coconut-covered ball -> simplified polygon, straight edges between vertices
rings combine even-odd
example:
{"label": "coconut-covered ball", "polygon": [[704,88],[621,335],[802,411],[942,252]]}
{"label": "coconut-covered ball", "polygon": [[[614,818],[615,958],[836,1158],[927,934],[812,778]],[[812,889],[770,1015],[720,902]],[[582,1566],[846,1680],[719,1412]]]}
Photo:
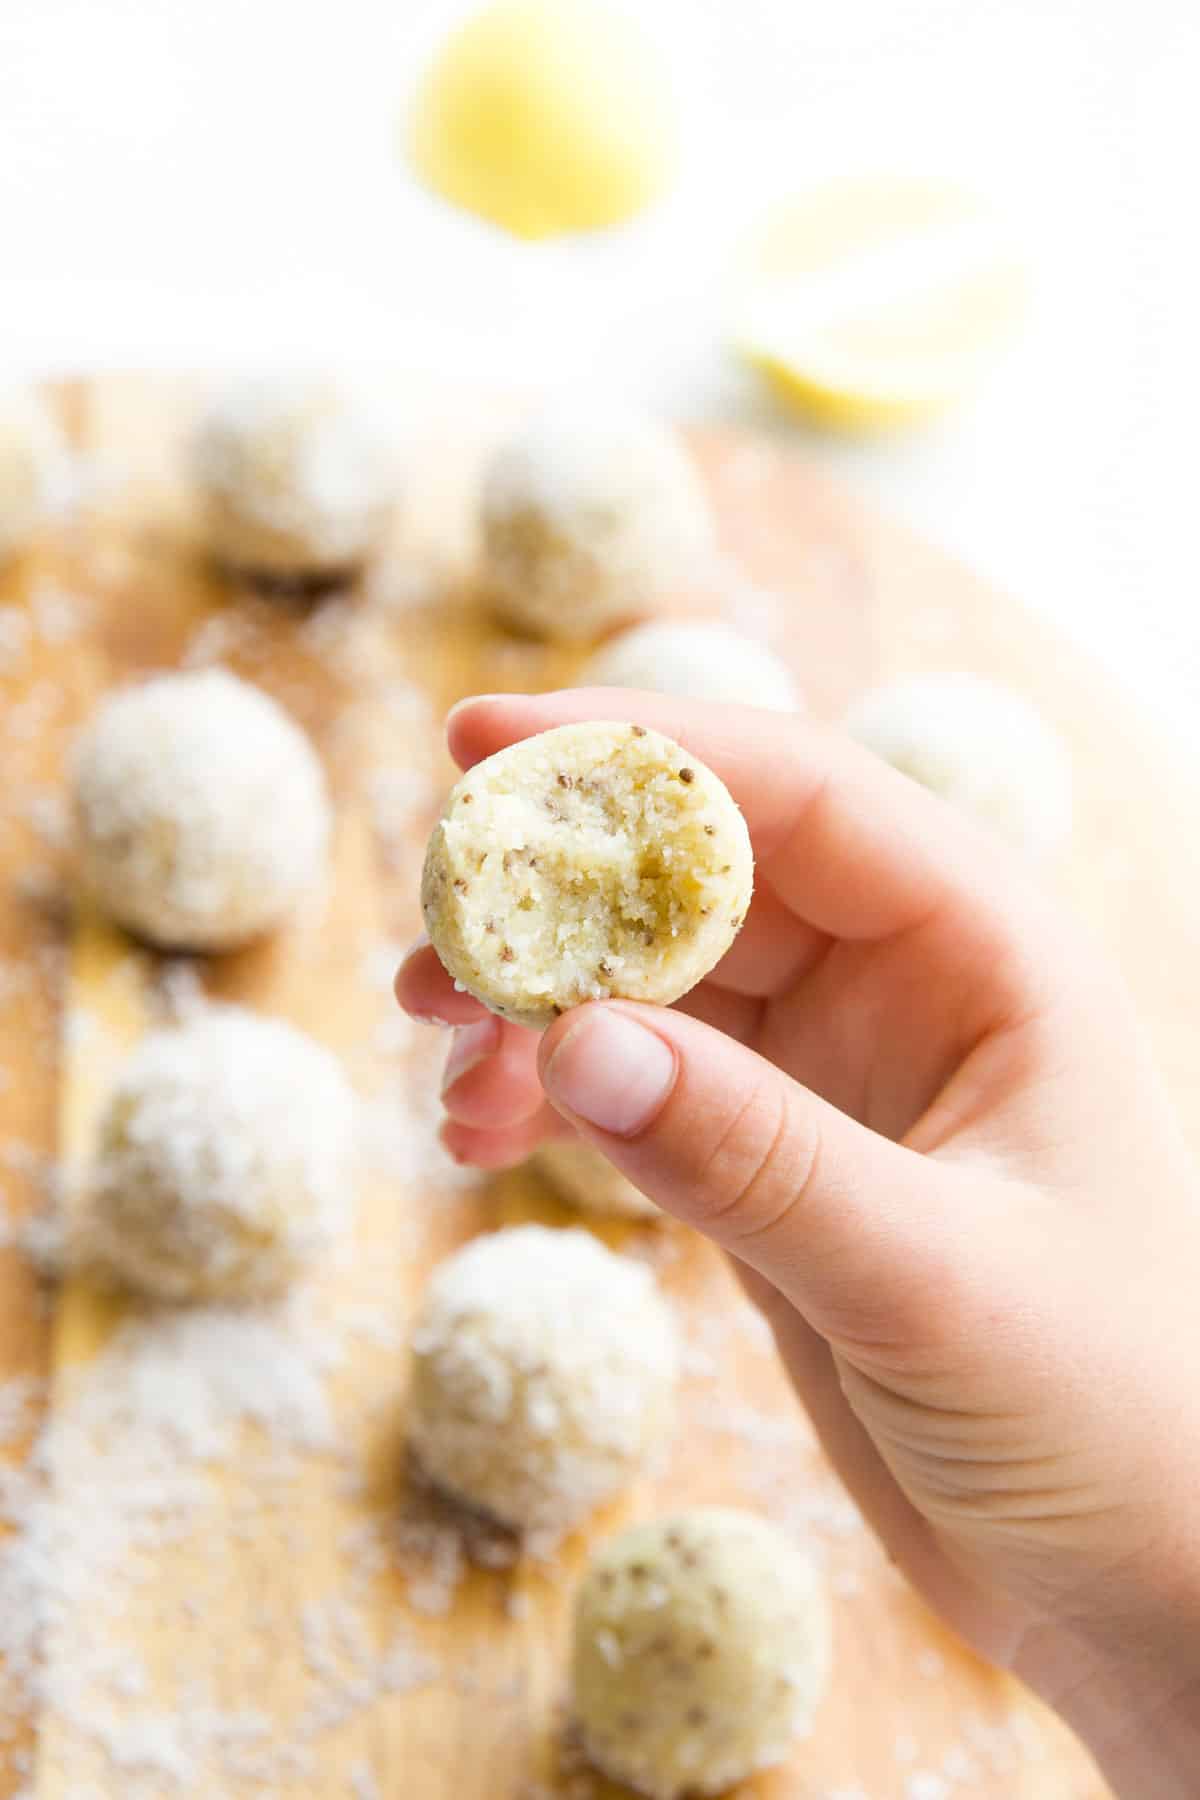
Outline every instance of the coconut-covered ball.
{"label": "coconut-covered ball", "polygon": [[613,1253],[584,1231],[527,1226],[510,1228],[474,1240],[440,1265],[431,1276],[414,1330],[409,1423],[410,1443],[425,1473],[442,1489],[520,1532],[554,1539],[631,1481],[663,1442],[670,1427],[679,1351],[674,1323],[647,1267]]}
{"label": "coconut-covered ball", "polygon": [[235,1008],[213,1008],[188,1023],[148,1034],[122,1067],[101,1119],[83,1247],[87,1260],[134,1289],[168,1300],[230,1299],[279,1293],[318,1256],[329,1253],[352,1221],[354,1100],[338,1064],[324,1048],[287,1024]]}
{"label": "coconut-covered ball", "polygon": [[1064,847],[1071,830],[1072,778],[1069,756],[1061,740],[1022,694],[968,672],[939,672],[901,678],[865,694],[846,716],[846,729],[865,747],[1037,859],[1048,859]]}
{"label": "coconut-covered ball", "polygon": [[802,698],[790,670],[770,648],[720,622],[697,620],[658,620],[639,625],[611,640],[592,656],[579,672],[575,685],[632,688],[717,702],[750,705],[786,713],[802,709]]}
{"label": "coconut-covered ball", "polygon": [[113,693],[102,702],[76,744],[73,774],[83,879],[102,905],[126,928],[165,948],[225,950],[245,943],[276,925],[323,875],[330,821],[322,767],[307,736],[266,693],[221,670],[163,675]]}
{"label": "coconut-covered ball", "polygon": [[700,1507],[635,1526],[599,1545],[575,1600],[572,1661],[574,1708],[587,1756],[604,1774],[656,1800],[714,1794],[787,1758],[796,1737],[807,1730],[827,1679],[831,1653],[830,1620],[824,1592],[808,1558],[779,1530],[752,1514],[728,1508]]}
{"label": "coconut-covered ball", "polygon": [[577,1138],[551,1139],[538,1148],[534,1159],[536,1166],[566,1200],[582,1210],[599,1214],[636,1219],[662,1219],[659,1208],[592,1146]]}
{"label": "coconut-covered ball", "polygon": [[454,788],[428,844],[422,882],[423,913],[433,946],[448,972],[494,1012],[536,1029],[589,998],[621,997],[668,1005],[701,980],[727,950],[744,919],[753,887],[753,859],[746,822],[720,779],[672,740],[644,727],[620,723],[590,722],[559,727],[515,743],[473,767]]}
{"label": "coconut-covered ball", "polygon": [[200,497],[207,543],[216,560],[233,571],[281,582],[328,582],[348,577],[374,552],[386,528],[396,499],[394,458],[382,434],[328,381],[282,376],[237,382],[216,395],[196,429],[190,445],[190,469]]}
{"label": "coconut-covered ball", "polygon": [[485,474],[482,497],[483,584],[496,611],[519,630],[567,641],[594,639],[617,624],[659,610],[706,576],[714,554],[713,528],[706,494],[690,459],[668,428],[632,409],[586,398],[576,403],[568,398],[544,410],[496,452]]}
{"label": "coconut-covered ball", "polygon": [[61,496],[68,468],[68,454],[63,434],[43,401],[33,389],[0,387],[0,566],[22,552]]}

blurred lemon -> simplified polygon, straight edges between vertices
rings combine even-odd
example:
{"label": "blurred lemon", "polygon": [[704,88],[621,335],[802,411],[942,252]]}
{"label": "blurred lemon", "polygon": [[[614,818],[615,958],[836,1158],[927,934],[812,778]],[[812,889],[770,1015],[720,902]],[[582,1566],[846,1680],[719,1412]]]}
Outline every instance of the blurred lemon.
{"label": "blurred lemon", "polygon": [[838,182],[781,205],[753,244],[743,270],[732,332],[736,347],[764,371],[784,399],[831,425],[871,429],[922,420],[962,398],[1013,334],[1024,310],[1027,284],[1023,265],[1000,222],[978,198],[952,186],[894,178]]}
{"label": "blurred lemon", "polygon": [[588,230],[621,222],[638,212],[662,189],[671,168],[674,132],[672,112],[654,56],[631,20],[590,0],[502,0],[470,18],[440,51],[417,94],[409,129],[409,152],[418,176],[440,196],[528,239]]}

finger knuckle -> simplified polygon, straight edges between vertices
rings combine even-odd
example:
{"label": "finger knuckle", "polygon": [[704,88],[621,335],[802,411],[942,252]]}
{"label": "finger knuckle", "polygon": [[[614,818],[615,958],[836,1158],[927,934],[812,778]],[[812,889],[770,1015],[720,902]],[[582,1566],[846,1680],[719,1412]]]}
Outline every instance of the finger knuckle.
{"label": "finger knuckle", "polygon": [[727,1123],[709,1157],[704,1176],[705,1189],[716,1198],[709,1222],[723,1227],[723,1235],[740,1246],[777,1231],[810,1190],[819,1164],[819,1134],[814,1124],[801,1129],[785,1093],[757,1091],[744,1100]]}

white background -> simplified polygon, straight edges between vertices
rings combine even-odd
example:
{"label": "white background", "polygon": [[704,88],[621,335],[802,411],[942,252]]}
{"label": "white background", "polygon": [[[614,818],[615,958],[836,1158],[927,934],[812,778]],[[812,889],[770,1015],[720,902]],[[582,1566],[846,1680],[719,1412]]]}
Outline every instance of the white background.
{"label": "white background", "polygon": [[680,413],[749,415],[790,431],[720,348],[724,284],[732,251],[772,197],[821,175],[882,169],[950,174],[979,184],[1006,206],[1029,244],[1039,295],[1029,330],[996,379],[970,409],[933,431],[870,447],[811,440],[823,462],[1085,640],[1153,710],[1200,745],[1200,458],[1196,450],[1200,316],[1200,11],[1192,0],[645,0],[639,13],[665,45],[686,122],[685,172],[670,200],[632,228],[594,241],[527,247],[441,208],[411,183],[396,149],[405,96],[430,47],[462,5],[434,0],[0,0],[0,362],[33,368],[355,357],[433,365],[454,378],[546,379],[577,366],[621,380]]}

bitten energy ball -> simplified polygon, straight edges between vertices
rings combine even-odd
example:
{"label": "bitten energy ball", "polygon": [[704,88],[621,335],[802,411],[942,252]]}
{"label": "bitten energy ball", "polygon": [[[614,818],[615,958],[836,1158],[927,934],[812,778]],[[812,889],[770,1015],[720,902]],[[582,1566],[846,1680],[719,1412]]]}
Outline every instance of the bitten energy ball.
{"label": "bitten energy ball", "polygon": [[661,1219],[662,1215],[658,1207],[590,1145],[577,1139],[557,1139],[544,1143],[535,1154],[535,1164],[565,1199],[582,1210],[599,1214],[640,1219]]}
{"label": "bitten energy ball", "polygon": [[286,1024],[233,1008],[219,1008],[180,1027],[150,1033],[128,1059],[102,1114],[83,1249],[88,1260],[137,1290],[170,1300],[228,1299],[278,1293],[318,1255],[330,1251],[349,1224],[351,1212],[353,1099],[337,1063],[322,1047]]}
{"label": "bitten energy ball", "polygon": [[593,722],[560,727],[512,745],[476,766],[454,788],[428,845],[422,883],[422,905],[431,941],[448,972],[494,1012],[537,1029],[582,1001],[615,996],[666,1004],[688,991],[718,962],[736,935],[752,896],[753,862],[748,832],[739,810],[719,779],[671,739],[637,725]]}
{"label": "bitten energy ball", "polygon": [[705,575],[714,553],[713,531],[707,501],[695,468],[672,434],[659,423],[633,410],[587,400],[577,406],[568,400],[539,414],[519,436],[498,450],[485,474],[482,498],[484,583],[496,611],[521,630],[557,639],[582,640],[597,637],[615,624],[656,610]]}
{"label": "bitten energy ball", "polygon": [[656,1800],[715,1793],[786,1758],[797,1735],[807,1730],[826,1681],[831,1653],[830,1622],[822,1589],[807,1557],[777,1529],[751,1514],[725,1508],[697,1508],[634,1527],[599,1545],[579,1590],[575,1604],[572,1671],[575,1712],[586,1753],[604,1774]]}
{"label": "bitten energy ball", "polygon": [[521,1532],[553,1537],[569,1529],[633,1478],[669,1430],[678,1360],[677,1333],[647,1267],[612,1253],[582,1230],[555,1231],[530,1224],[478,1238],[440,1265],[430,1280],[413,1335],[413,1372],[409,1411],[410,1443],[423,1470],[443,1489]]}
{"label": "bitten energy ball", "polygon": [[647,622],[624,633],[602,647],[582,668],[574,684],[641,689],[722,703],[742,704],[786,712],[800,711],[803,702],[790,670],[767,646],[717,621],[664,621]]}
{"label": "bitten energy ball", "polygon": [[330,815],[321,766],[307,737],[268,695],[220,670],[164,675],[115,693],[103,702],[77,743],[73,771],[83,879],[104,907],[126,928],[164,947],[214,951],[242,945],[275,925],[323,875]]}
{"label": "bitten energy ball", "polygon": [[65,481],[68,464],[65,440],[46,406],[33,389],[0,387],[0,566],[22,552],[59,497]]}
{"label": "bitten energy ball", "polygon": [[210,550],[217,560],[233,570],[279,581],[313,582],[349,576],[376,549],[396,498],[392,456],[380,435],[329,382],[280,377],[239,382],[217,396],[196,429],[190,448],[190,468],[202,502],[204,526]]}
{"label": "bitten energy ball", "polygon": [[1036,858],[1047,859],[1064,847],[1071,830],[1073,776],[1064,744],[1023,696],[1001,685],[963,671],[906,677],[869,692],[849,711],[845,728],[865,747]]}

